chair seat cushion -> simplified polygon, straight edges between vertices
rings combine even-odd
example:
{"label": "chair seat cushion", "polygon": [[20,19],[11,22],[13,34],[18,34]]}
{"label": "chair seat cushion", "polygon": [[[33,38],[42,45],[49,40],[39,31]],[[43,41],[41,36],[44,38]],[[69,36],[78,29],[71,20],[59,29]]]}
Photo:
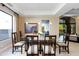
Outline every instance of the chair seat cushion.
{"label": "chair seat cushion", "polygon": [[53,47],[46,45],[45,46],[45,52],[44,50],[44,46],[43,49],[44,53],[47,54],[49,53],[49,49],[51,54],[55,53],[54,52]]}
{"label": "chair seat cushion", "polygon": [[34,36],[34,40],[37,40],[39,38],[35,37]]}
{"label": "chair seat cushion", "polygon": [[24,43],[24,41],[19,41],[21,42],[17,42],[16,44],[13,45],[16,46],[22,46]]}
{"label": "chair seat cushion", "polygon": [[29,46],[29,48],[27,52],[29,54],[33,53],[36,54],[38,53],[37,45],[31,45],[33,46]]}
{"label": "chair seat cushion", "polygon": [[62,42],[60,43],[56,43],[60,46],[66,46],[68,45]]}

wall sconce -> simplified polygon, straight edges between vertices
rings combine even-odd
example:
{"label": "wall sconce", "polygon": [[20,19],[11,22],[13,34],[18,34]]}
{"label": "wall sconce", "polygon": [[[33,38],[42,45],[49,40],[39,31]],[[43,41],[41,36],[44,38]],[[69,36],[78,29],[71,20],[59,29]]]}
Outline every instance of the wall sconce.
{"label": "wall sconce", "polygon": [[40,25],[40,21],[38,24]]}
{"label": "wall sconce", "polygon": [[52,25],[51,21],[50,24],[51,25]]}
{"label": "wall sconce", "polygon": [[25,23],[28,24],[28,22]]}

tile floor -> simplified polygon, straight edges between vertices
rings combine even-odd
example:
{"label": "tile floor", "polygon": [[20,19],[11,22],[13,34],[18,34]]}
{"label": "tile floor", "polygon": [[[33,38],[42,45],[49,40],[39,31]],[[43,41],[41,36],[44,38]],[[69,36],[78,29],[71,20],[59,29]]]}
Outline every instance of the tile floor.
{"label": "tile floor", "polygon": [[[79,43],[71,42],[70,43],[70,54],[69,54],[66,52],[61,52],[61,54],[59,54],[58,47],[57,48],[56,52],[57,50],[56,55],[57,56],[79,56]],[[8,48],[4,51],[1,53],[0,52],[0,56],[26,56],[26,53],[23,49],[23,54],[20,53],[22,52],[16,51],[18,52],[14,52],[14,54],[12,54],[12,50],[10,46],[9,48]],[[40,54],[40,56],[41,56],[41,55]]]}

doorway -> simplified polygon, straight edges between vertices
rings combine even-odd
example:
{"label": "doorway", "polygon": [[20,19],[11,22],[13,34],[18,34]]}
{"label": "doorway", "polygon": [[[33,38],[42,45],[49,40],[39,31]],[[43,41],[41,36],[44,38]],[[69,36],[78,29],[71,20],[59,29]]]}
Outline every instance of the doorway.
{"label": "doorway", "polygon": [[[59,23],[59,36],[61,37],[62,35],[62,39],[59,40],[64,40],[64,36],[63,38],[64,34],[68,33],[71,37],[71,35],[76,35],[76,21],[74,17],[63,16],[65,17],[61,17]],[[71,39],[70,40],[78,41],[76,40],[78,39],[73,39],[75,38]]]}

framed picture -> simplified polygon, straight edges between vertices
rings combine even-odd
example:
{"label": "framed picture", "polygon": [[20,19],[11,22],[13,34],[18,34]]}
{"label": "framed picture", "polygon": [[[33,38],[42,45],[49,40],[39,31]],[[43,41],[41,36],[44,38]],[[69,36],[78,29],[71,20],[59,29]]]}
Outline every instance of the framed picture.
{"label": "framed picture", "polygon": [[26,24],[25,22],[25,33],[37,33],[38,31],[38,24],[36,23],[30,23]]}
{"label": "framed picture", "polygon": [[42,25],[41,23],[42,27],[42,33],[46,34],[44,35],[49,35],[49,20],[43,20],[41,21]]}

